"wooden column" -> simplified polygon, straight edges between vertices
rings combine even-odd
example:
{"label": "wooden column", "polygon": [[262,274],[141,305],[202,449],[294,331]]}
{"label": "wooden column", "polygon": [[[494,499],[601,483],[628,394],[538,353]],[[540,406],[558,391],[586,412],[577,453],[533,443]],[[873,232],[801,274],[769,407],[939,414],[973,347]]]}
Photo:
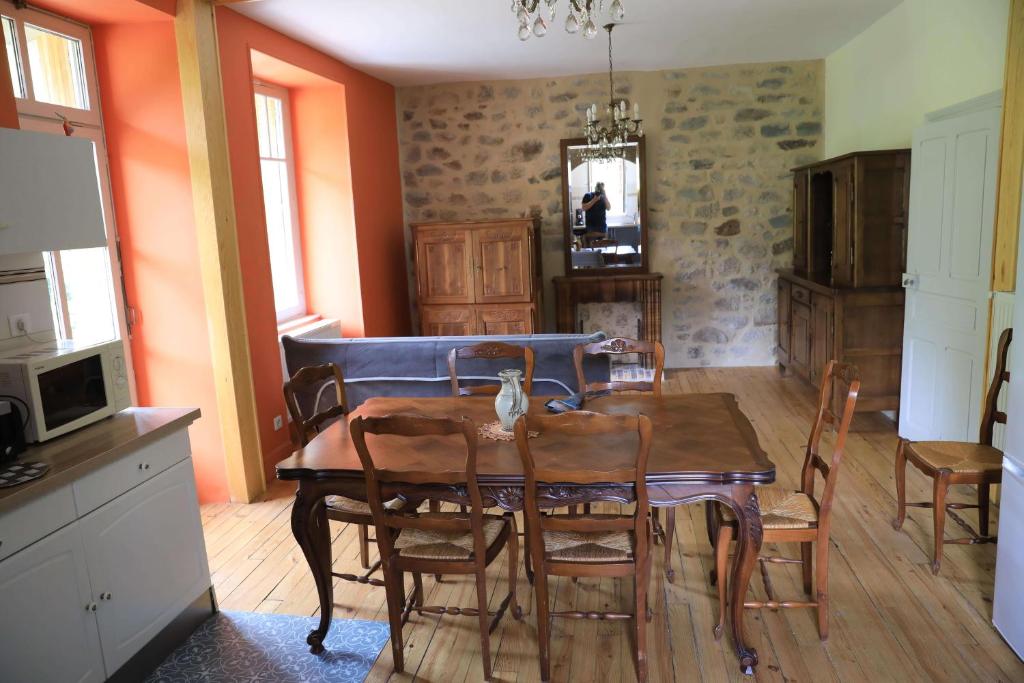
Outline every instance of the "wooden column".
{"label": "wooden column", "polygon": [[214,10],[209,0],[179,0],[175,28],[187,137],[201,272],[223,446],[230,494],[233,501],[251,502],[261,495],[265,489],[246,321],[242,279]]}
{"label": "wooden column", "polygon": [[994,291],[1014,291],[1017,261],[1017,248],[1021,206],[1021,192],[1024,179],[1024,0],[1012,0],[1010,12],[1002,114],[1002,128],[997,195],[997,202],[992,279]]}

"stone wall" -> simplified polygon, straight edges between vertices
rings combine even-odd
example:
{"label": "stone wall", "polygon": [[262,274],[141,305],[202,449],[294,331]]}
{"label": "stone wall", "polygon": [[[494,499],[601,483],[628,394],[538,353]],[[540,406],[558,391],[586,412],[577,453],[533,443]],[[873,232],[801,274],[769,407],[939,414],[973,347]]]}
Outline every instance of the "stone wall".
{"label": "stone wall", "polygon": [[[819,159],[822,135],[824,84],[822,60],[616,74],[617,96],[640,103],[646,131],[651,270],[664,273],[663,332],[669,367],[771,364],[776,335],[775,269],[792,263],[790,167]],[[559,140],[579,136],[587,105],[607,102],[607,74],[559,78],[410,87],[398,89],[397,105],[406,222],[533,216],[541,217],[547,328],[553,324],[551,278],[564,270]]]}

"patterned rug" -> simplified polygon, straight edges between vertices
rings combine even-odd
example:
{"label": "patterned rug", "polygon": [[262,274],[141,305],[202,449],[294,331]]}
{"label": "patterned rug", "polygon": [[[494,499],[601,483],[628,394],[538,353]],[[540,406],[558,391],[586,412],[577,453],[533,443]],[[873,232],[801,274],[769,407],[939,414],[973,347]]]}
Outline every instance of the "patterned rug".
{"label": "patterned rug", "polygon": [[318,618],[242,612],[220,612],[206,621],[146,679],[146,683],[322,683],[363,682],[389,636],[388,623],[334,619],[325,644],[326,652],[318,656],[310,654],[306,642],[307,634],[318,624]]}

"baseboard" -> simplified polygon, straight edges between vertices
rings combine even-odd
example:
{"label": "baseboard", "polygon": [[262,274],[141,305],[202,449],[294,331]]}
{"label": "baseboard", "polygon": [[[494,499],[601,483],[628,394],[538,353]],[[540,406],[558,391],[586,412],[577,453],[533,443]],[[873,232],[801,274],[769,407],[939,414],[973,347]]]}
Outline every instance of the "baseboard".
{"label": "baseboard", "polygon": [[165,628],[108,679],[108,683],[137,683],[143,680],[151,673],[207,619],[218,610],[212,586],[199,596],[187,607]]}

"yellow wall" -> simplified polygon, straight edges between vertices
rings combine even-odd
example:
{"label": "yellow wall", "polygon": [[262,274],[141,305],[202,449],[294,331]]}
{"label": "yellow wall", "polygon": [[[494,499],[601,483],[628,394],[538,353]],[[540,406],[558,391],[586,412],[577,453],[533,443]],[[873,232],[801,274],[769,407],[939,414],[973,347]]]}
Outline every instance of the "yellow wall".
{"label": "yellow wall", "polygon": [[913,131],[922,121],[925,114],[1002,88],[1010,0],[906,0],[826,59],[825,158],[861,150],[909,147]]}

